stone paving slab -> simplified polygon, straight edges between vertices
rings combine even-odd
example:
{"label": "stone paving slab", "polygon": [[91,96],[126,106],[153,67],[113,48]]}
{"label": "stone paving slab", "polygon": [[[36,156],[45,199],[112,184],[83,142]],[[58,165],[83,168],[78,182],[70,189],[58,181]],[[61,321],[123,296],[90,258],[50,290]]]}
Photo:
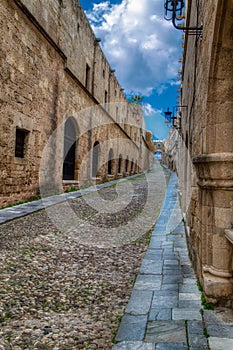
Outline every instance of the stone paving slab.
{"label": "stone paving slab", "polygon": [[151,274],[157,275],[161,275],[162,273],[162,261],[161,263],[157,261],[153,260],[145,259],[144,261],[143,259],[140,269],[140,273],[143,274],[148,274],[153,275]]}
{"label": "stone paving slab", "polygon": [[147,260],[162,261],[162,256],[163,250],[161,249],[148,249],[144,257],[144,260],[142,261],[149,259]]}
{"label": "stone paving slab", "polygon": [[182,345],[187,345],[186,338],[186,331],[185,322],[183,321],[172,321],[168,320],[170,321],[154,321],[148,322],[147,327],[146,335],[145,337],[145,341],[158,343],[156,342],[178,343]]}
{"label": "stone paving slab", "polygon": [[191,309],[195,308],[200,309],[202,308],[201,300],[197,301],[189,300],[179,300],[179,308],[186,308]]}
{"label": "stone paving slab", "polygon": [[112,350],[155,350],[155,344],[150,343],[138,342],[134,342],[128,341],[130,342],[124,341],[119,343],[114,346],[113,346]]}
{"label": "stone paving slab", "polygon": [[171,308],[153,308],[153,305],[152,307],[149,314],[148,321],[163,320],[171,320]]}
{"label": "stone paving slab", "polygon": [[210,349],[213,350],[232,350],[233,348],[233,339],[223,338],[214,337],[210,337],[208,341],[209,341]]}
{"label": "stone paving slab", "polygon": [[163,282],[161,283],[166,284],[182,283],[183,278],[181,274],[174,274],[172,275],[164,275]]}
{"label": "stone paving slab", "polygon": [[131,297],[125,311],[127,313],[125,314],[134,315],[146,315],[149,311],[151,305],[151,301],[153,296],[153,292],[152,291],[138,290],[133,290]]}
{"label": "stone paving slab", "polygon": [[194,334],[190,333],[188,338],[189,340],[189,346],[195,348],[204,349],[208,349],[208,346],[207,339],[204,335],[198,334]]}
{"label": "stone paving slab", "polygon": [[116,338],[115,337],[116,342],[127,341],[142,341],[144,338],[146,327],[147,321],[147,317],[145,316],[138,316],[124,315],[117,333]]}
{"label": "stone paving slab", "polygon": [[229,338],[233,340],[233,326],[227,325],[211,324],[207,324],[208,335],[209,333],[210,337],[213,337],[219,334],[222,338]]}
{"label": "stone paving slab", "polygon": [[179,285],[178,283],[174,284],[164,284],[161,286],[161,290],[164,291],[177,291],[178,293]]}
{"label": "stone paving slab", "polygon": [[151,307],[154,308],[158,307],[175,308],[178,306],[178,294],[175,290],[175,292],[171,291],[157,291],[159,292],[155,292],[153,297]]}
{"label": "stone paving slab", "polygon": [[134,287],[134,290],[144,290],[149,291],[160,290],[161,286],[162,278],[162,276],[149,275],[145,275],[139,274],[137,277]]}
{"label": "stone paving slab", "polygon": [[[218,325],[216,324],[222,325],[223,323],[221,319],[217,317],[217,315],[213,312],[215,311],[209,310],[205,310],[205,322],[208,327],[208,324],[213,324]],[[233,334],[233,329],[232,332]]]}
{"label": "stone paving slab", "polygon": [[179,300],[184,300],[199,301],[201,297],[201,293],[200,292],[198,293],[179,293]]}
{"label": "stone paving slab", "polygon": [[194,309],[188,308],[176,308],[172,309],[172,319],[176,321],[177,320],[202,320],[202,317],[199,309],[197,308],[192,308]]}
{"label": "stone paving slab", "polygon": [[184,345],[182,345],[179,343],[160,343],[156,344],[156,350],[188,350],[188,347]]}

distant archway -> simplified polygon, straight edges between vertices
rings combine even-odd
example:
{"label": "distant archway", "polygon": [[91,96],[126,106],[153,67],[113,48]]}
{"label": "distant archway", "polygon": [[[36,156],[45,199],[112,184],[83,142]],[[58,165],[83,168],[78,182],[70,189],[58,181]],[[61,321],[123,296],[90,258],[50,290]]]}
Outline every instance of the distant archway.
{"label": "distant archway", "polygon": [[77,136],[76,133],[76,127],[75,123],[72,118],[68,118],[65,123],[64,134],[64,147],[63,176],[63,180],[74,180],[75,172],[75,163],[76,143]]}
{"label": "distant archway", "polygon": [[155,159],[157,159],[161,160],[162,158],[162,152],[158,152],[158,150],[155,154]]}

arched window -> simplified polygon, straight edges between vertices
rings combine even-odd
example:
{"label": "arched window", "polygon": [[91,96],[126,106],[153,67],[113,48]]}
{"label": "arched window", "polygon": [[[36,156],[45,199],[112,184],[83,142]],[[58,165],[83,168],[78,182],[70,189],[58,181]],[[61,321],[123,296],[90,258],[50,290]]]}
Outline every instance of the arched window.
{"label": "arched window", "polygon": [[118,163],[118,172],[120,175],[121,171],[122,161],[122,156],[120,153]]}
{"label": "arched window", "polygon": [[76,127],[72,118],[68,118],[66,122],[65,121],[64,140],[64,147],[63,176],[63,180],[72,180],[74,179],[75,171],[75,161],[76,141],[76,137],[77,139],[76,132]]}
{"label": "arched window", "polygon": [[97,176],[98,170],[99,154],[99,143],[98,141],[94,143],[92,158],[92,177],[96,178]]}
{"label": "arched window", "polygon": [[112,163],[113,157],[113,151],[114,150],[110,149],[108,157],[108,175],[112,175],[113,171],[113,161]]}

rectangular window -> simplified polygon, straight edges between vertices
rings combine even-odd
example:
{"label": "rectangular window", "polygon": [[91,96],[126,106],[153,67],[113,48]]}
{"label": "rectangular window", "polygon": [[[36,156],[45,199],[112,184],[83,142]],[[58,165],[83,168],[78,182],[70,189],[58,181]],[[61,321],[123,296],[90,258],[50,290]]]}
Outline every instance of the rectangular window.
{"label": "rectangular window", "polygon": [[15,157],[17,157],[24,158],[25,152],[25,144],[27,132],[23,130],[17,128],[16,131],[15,151]]}
{"label": "rectangular window", "polygon": [[90,68],[88,64],[86,64],[86,70],[85,83],[85,87],[88,89],[90,86]]}

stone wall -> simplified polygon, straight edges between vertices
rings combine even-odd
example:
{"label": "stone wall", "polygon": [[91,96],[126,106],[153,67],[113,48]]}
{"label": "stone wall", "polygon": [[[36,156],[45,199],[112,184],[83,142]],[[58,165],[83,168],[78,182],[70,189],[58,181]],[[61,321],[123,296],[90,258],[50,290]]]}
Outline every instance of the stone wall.
{"label": "stone wall", "polygon": [[[0,5],[0,63],[1,67],[0,74],[1,83],[0,92],[0,161],[1,167],[0,190],[0,206],[37,196],[42,187],[51,193],[74,184],[78,186],[87,182],[100,181],[104,179],[123,176],[129,173],[147,169],[152,159],[149,142],[145,140],[143,117],[137,118],[141,112],[139,107],[132,106],[128,103],[111,67],[107,61],[78,1],[74,0],[56,0],[52,1],[42,0],[1,0]],[[65,124],[68,118],[73,126],[75,138],[74,163],[74,175],[70,181],[63,181],[64,143]],[[120,155],[123,163],[127,158],[136,164],[129,170],[118,173],[117,163]],[[23,156],[16,156],[15,149],[19,133],[23,134],[24,142]],[[98,143],[98,171],[94,179],[92,173],[94,152],[93,147]],[[112,147],[114,169],[109,175],[108,158]]]}
{"label": "stone wall", "polygon": [[182,112],[179,152],[180,183],[182,196],[182,206],[186,221],[190,252],[198,277],[202,284],[208,300],[215,303],[231,305],[233,295],[232,272],[232,243],[229,238],[233,233],[233,120],[232,116],[233,104],[233,70],[232,66],[233,56],[233,3],[229,0],[223,1],[219,0],[208,2],[201,0],[197,10],[196,1],[189,1],[187,5],[189,10],[186,25],[199,25],[203,23],[203,37],[185,34],[183,58],[181,104],[187,107]]}

